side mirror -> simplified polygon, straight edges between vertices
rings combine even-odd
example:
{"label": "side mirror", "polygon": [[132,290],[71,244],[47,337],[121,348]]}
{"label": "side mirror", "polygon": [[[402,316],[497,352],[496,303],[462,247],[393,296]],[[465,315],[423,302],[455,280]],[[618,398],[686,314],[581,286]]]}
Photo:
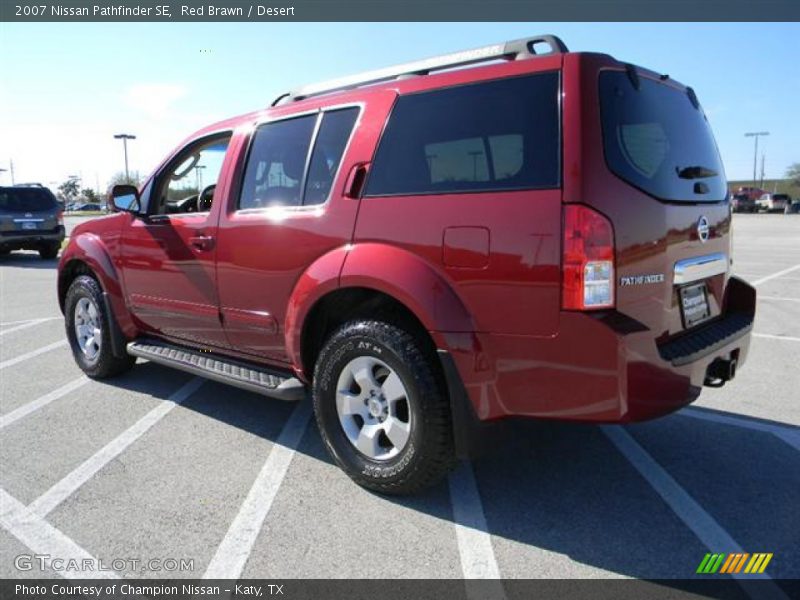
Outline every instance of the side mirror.
{"label": "side mirror", "polygon": [[138,190],[135,186],[126,184],[119,184],[112,187],[111,198],[114,211],[119,211],[136,213],[140,210],[139,195]]}

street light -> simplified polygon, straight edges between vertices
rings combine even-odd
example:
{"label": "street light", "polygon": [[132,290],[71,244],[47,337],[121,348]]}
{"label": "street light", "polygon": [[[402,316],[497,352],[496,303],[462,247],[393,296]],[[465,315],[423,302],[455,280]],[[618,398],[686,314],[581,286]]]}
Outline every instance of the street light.
{"label": "street light", "polygon": [[760,136],[768,136],[770,132],[749,132],[744,134],[746,138],[747,137],[754,137],[755,139],[754,159],[753,174],[753,188],[757,187],[756,186],[757,174],[757,164],[758,144],[758,140]]}
{"label": "street light", "polygon": [[133,140],[137,137],[134,135],[122,133],[123,134],[115,134],[114,137],[116,139],[122,139],[123,141],[125,161],[125,169],[126,181],[129,181],[128,157],[127,148],[127,140]]}
{"label": "street light", "polygon": [[201,186],[202,178],[201,173],[201,169],[205,169],[207,167],[204,165],[197,165],[194,167],[196,174],[196,183],[198,191],[198,194],[202,191]]}

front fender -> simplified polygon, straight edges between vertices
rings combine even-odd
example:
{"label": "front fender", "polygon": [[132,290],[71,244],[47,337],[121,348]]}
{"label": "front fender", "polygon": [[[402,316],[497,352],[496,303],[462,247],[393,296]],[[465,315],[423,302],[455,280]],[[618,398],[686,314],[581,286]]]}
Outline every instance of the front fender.
{"label": "front fender", "polygon": [[128,311],[119,275],[108,250],[102,238],[95,233],[85,232],[71,238],[67,247],[63,252],[59,264],[59,278],[58,282],[59,302],[62,312],[64,311],[64,301],[69,283],[72,279],[67,277],[79,262],[86,265],[94,274],[107,296],[120,329],[127,339],[131,339],[137,336],[137,329],[132,320]]}

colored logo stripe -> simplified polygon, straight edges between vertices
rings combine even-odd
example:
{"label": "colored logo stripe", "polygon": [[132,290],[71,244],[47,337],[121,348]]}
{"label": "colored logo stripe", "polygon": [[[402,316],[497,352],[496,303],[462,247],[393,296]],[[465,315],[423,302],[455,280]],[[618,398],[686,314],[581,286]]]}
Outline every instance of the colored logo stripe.
{"label": "colored logo stripe", "polygon": [[759,574],[764,572],[774,553],[756,553],[752,554],[746,553],[706,553],[696,571],[699,574],[714,574],[718,572],[722,574],[736,574],[741,572],[744,566],[744,573],[751,574]]}

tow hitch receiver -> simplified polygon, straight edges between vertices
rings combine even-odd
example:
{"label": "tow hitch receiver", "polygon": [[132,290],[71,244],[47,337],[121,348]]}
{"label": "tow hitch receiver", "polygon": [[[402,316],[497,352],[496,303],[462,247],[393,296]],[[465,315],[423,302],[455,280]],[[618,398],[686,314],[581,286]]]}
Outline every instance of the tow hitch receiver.
{"label": "tow hitch receiver", "polygon": [[736,373],[737,363],[737,358],[733,356],[729,359],[716,358],[710,365],[707,370],[704,385],[710,387],[722,387],[728,381],[734,379]]}

